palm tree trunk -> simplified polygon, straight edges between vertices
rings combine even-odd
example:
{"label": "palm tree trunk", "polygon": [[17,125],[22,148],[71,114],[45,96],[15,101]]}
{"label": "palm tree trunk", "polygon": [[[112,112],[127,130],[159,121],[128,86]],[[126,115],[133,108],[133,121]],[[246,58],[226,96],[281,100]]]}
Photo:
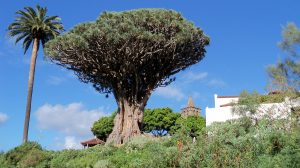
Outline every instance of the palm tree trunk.
{"label": "palm tree trunk", "polygon": [[33,43],[32,56],[31,54],[30,69],[29,73],[28,88],[27,101],[26,108],[26,112],[24,125],[23,138],[23,143],[26,143],[28,140],[28,133],[30,117],[31,109],[31,105],[33,89],[34,81],[35,67],[37,56],[38,51],[39,47],[39,39],[35,38]]}

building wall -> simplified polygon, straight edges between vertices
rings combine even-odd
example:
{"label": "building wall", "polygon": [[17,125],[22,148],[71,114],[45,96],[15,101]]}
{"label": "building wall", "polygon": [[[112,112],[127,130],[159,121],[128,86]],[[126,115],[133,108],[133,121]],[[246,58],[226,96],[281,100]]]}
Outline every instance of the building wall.
{"label": "building wall", "polygon": [[223,122],[230,119],[234,119],[239,118],[239,116],[232,113],[232,106],[220,107],[222,105],[230,103],[234,103],[238,102],[238,97],[219,98],[217,94],[214,94],[214,98],[215,106],[214,108],[210,108],[206,107],[206,127],[214,122]]}
{"label": "building wall", "polygon": [[240,117],[237,115],[233,115],[232,112],[232,108],[231,106],[227,106],[227,107],[208,108],[207,106],[206,111],[206,127],[214,122],[223,122],[230,119],[235,119]]}
{"label": "building wall", "polygon": [[214,95],[215,107],[220,107],[222,105],[235,102],[235,103],[238,102],[238,97],[235,97],[231,98],[233,97],[225,98],[218,98],[218,95],[216,94]]}
{"label": "building wall", "polygon": [[[214,122],[223,122],[227,120],[240,118],[240,116],[232,113],[233,107],[231,106],[220,107],[221,105],[233,102],[237,102],[239,98],[217,98],[217,95],[215,95],[215,106],[214,108],[210,108],[206,107],[206,126],[208,126]],[[300,98],[292,100],[289,100],[287,97],[284,102],[280,103],[270,103],[262,104],[258,107],[257,111],[259,112],[253,117],[259,118],[266,115],[272,118],[283,118],[287,116],[290,112],[292,107],[295,107],[300,106]]]}

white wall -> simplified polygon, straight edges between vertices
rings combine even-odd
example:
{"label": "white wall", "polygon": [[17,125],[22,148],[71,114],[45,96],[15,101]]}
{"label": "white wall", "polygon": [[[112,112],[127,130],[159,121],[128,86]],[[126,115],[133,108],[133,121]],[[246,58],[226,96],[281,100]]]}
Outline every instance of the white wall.
{"label": "white wall", "polygon": [[223,122],[230,119],[235,119],[240,117],[237,115],[232,114],[232,106],[220,107],[222,105],[230,103],[238,102],[238,97],[234,97],[218,98],[218,94],[214,94],[215,107],[214,108],[210,108],[206,107],[206,127],[214,122]]}
{"label": "white wall", "polygon": [[215,109],[216,107],[220,107],[222,105],[234,102],[238,102],[238,99],[240,98],[236,97],[222,98],[218,98],[218,96],[216,93],[214,96],[215,105]]}
{"label": "white wall", "polygon": [[206,127],[214,122],[223,122],[230,119],[235,119],[240,117],[237,115],[233,115],[232,112],[232,107],[230,106],[226,106],[228,107],[224,107],[210,108],[206,107]]}
{"label": "white wall", "polygon": [[[206,126],[208,126],[214,122],[223,122],[227,120],[240,118],[240,116],[232,113],[233,106],[220,107],[221,105],[233,102],[237,102],[239,98],[217,98],[217,95],[214,95],[215,101],[215,106],[214,108],[210,108],[206,107]],[[287,97],[284,102],[280,103],[268,103],[262,104],[258,107],[257,111],[257,115],[253,116],[259,118],[266,115],[272,118],[283,118],[287,116],[290,112],[291,107],[293,107],[300,106],[300,98],[292,100],[289,100]]]}

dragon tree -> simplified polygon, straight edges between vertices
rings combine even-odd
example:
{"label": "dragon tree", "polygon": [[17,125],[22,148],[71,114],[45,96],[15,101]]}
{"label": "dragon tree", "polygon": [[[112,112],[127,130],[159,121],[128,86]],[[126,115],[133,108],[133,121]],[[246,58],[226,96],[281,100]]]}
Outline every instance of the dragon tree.
{"label": "dragon tree", "polygon": [[45,52],[53,62],[68,69],[73,70],[80,80],[85,83],[91,83],[98,92],[106,94],[113,94],[116,100],[118,107],[118,112],[114,120],[114,127],[112,132],[107,139],[107,143],[121,144],[127,142],[130,138],[141,134],[140,128],[143,120],[143,111],[152,92],[158,87],[166,86],[175,80],[174,75],[192,65],[197,63],[203,59],[206,51],[205,48],[209,43],[209,39],[202,30],[184,18],[177,12],[172,10],[158,9],[141,9],[121,12],[104,12],[96,21],[79,24],[65,34],[47,43],[45,48]]}

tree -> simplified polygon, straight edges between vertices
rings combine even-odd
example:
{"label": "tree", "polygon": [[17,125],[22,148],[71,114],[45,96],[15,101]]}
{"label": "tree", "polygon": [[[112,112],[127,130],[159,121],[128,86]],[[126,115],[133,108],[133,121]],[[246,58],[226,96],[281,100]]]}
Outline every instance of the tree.
{"label": "tree", "polygon": [[145,132],[152,132],[154,131],[157,135],[162,136],[165,131],[169,132],[170,131],[172,126],[174,126],[176,121],[180,116],[180,114],[179,113],[175,113],[169,108],[157,108],[153,109],[146,109],[144,113],[144,119],[143,126],[142,130]]}
{"label": "tree", "polygon": [[188,116],[187,118],[183,118],[181,117],[177,119],[175,126],[172,127],[170,132],[173,134],[179,131],[183,131],[187,133],[189,136],[193,137],[197,137],[199,132],[204,128],[205,128],[205,119],[203,117],[199,116]]}
{"label": "tree", "polygon": [[300,29],[293,23],[288,23],[286,27],[285,26],[282,32],[282,34],[283,40],[279,43],[279,47],[285,52],[288,53],[286,57],[283,61],[279,61],[276,65],[273,65],[269,66],[267,70],[270,78],[271,78],[271,90],[274,87],[281,90],[286,90],[291,88],[295,89],[299,89],[300,83],[300,64],[299,60],[300,54],[299,56],[300,38]]}
{"label": "tree", "polygon": [[102,116],[99,120],[95,121],[91,129],[91,130],[95,136],[100,139],[106,141],[106,140],[111,132],[112,132],[114,124],[113,122],[115,115],[116,117],[116,112],[114,112],[111,116],[103,117]]}
{"label": "tree", "polygon": [[34,82],[34,78],[36,59],[40,44],[44,47],[45,43],[50,40],[56,37],[63,29],[62,23],[59,20],[61,19],[57,16],[47,16],[47,8],[44,8],[37,5],[36,10],[30,7],[25,7],[24,10],[20,10],[16,12],[17,15],[15,21],[9,25],[8,30],[8,34],[12,37],[16,37],[15,44],[22,40],[23,40],[24,55],[32,43],[32,52],[31,56],[29,76],[28,85],[28,91],[26,107],[26,111],[24,127],[23,136],[23,142],[27,142],[31,107],[32,95]]}
{"label": "tree", "polygon": [[[142,126],[141,130],[144,132],[152,132],[159,136],[163,136],[163,133],[166,132],[170,131],[173,126],[175,126],[175,124],[176,120],[180,117],[180,113],[175,113],[169,108],[156,108],[154,109],[145,109],[144,114],[143,126]],[[113,120],[117,113],[118,112],[114,112],[111,116],[103,117],[102,116],[99,120],[95,121],[91,129],[94,135],[98,137],[99,139],[106,140],[108,136],[112,131],[114,125]]]}
{"label": "tree", "polygon": [[151,94],[156,87],[168,85],[176,79],[171,76],[202,60],[206,51],[204,47],[209,44],[209,39],[200,28],[195,27],[192,23],[183,18],[180,14],[172,10],[156,9],[141,9],[122,12],[104,12],[95,22],[91,22],[80,24],[64,35],[47,43],[45,51],[52,61],[75,72],[81,81],[87,83],[92,83],[95,89],[101,93],[107,94],[112,93],[114,96],[118,105],[118,112],[114,120],[114,128],[107,141],[112,143],[121,144],[128,141],[131,137],[140,135],[140,129],[143,118],[143,112],[147,102]]}

